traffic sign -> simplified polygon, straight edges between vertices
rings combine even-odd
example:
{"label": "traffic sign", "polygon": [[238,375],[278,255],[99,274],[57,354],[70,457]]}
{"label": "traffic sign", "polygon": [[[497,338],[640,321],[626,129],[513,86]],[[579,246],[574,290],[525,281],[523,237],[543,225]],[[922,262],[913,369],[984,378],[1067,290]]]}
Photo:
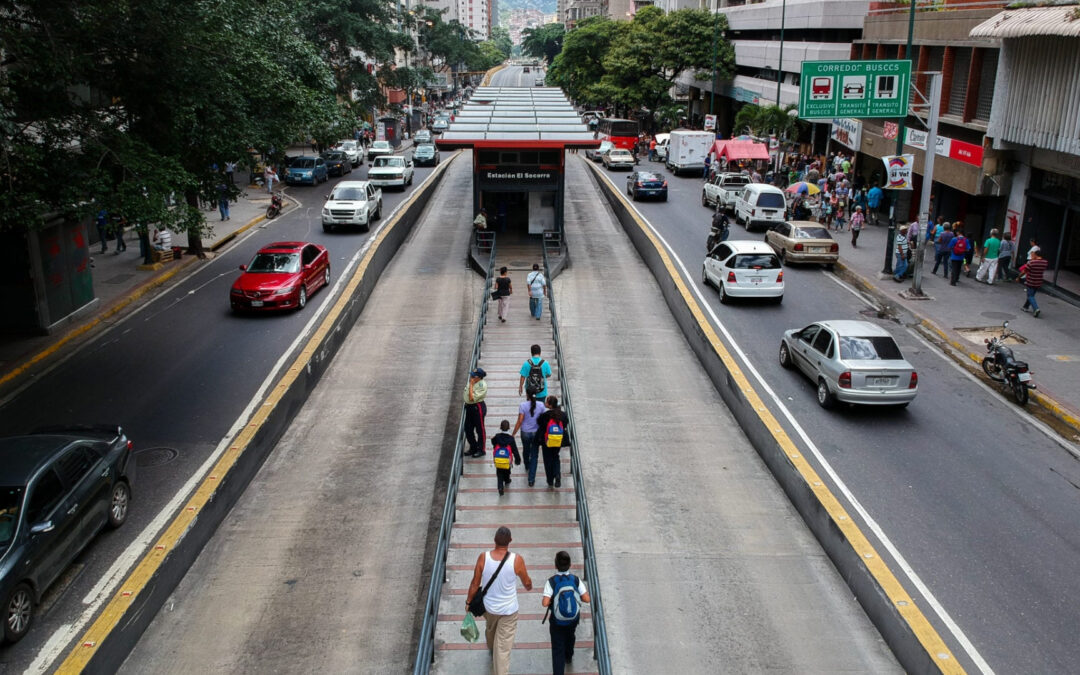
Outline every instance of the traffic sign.
{"label": "traffic sign", "polygon": [[805,119],[828,119],[840,117],[863,118],[901,118],[907,116],[911,75],[911,60],[868,60],[864,61],[804,61],[801,68],[799,117]]}

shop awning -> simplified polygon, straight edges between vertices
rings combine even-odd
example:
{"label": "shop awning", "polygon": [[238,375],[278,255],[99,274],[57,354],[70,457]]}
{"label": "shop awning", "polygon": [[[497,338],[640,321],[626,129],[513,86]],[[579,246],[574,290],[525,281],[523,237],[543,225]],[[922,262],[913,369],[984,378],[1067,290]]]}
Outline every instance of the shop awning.
{"label": "shop awning", "polygon": [[983,22],[970,31],[970,37],[987,38],[1014,38],[1044,36],[1080,37],[1080,20],[1076,19],[1077,5],[1066,6],[1042,7],[1006,10]]}
{"label": "shop awning", "polygon": [[714,145],[714,151],[718,158],[725,158],[729,160],[741,160],[745,159],[754,160],[769,160],[770,158],[767,148],[764,144],[751,141],[737,140],[728,140],[724,141],[717,141]]}

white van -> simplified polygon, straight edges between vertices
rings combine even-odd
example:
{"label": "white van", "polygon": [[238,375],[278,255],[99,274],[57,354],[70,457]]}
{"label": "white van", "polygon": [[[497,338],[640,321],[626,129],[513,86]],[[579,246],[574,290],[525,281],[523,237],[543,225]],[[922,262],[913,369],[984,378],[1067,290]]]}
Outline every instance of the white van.
{"label": "white van", "polygon": [[786,202],[784,192],[773,185],[754,183],[744,187],[735,201],[735,220],[745,226],[748,231],[759,225],[768,230],[785,219]]}

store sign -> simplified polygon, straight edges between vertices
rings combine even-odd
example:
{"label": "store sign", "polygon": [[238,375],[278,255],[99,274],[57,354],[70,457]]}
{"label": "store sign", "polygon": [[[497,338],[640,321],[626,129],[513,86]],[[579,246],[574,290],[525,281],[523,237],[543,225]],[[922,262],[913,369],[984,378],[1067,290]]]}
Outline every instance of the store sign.
{"label": "store sign", "polygon": [[837,117],[872,118],[905,118],[908,110],[911,69],[911,60],[868,60],[864,61],[803,61],[801,67],[799,117],[805,119],[829,119]]}
{"label": "store sign", "polygon": [[862,124],[859,120],[848,118],[833,118],[830,136],[831,139],[853,150],[858,151],[861,143]]}
{"label": "store sign", "polygon": [[912,189],[912,175],[914,160],[914,155],[908,154],[895,156],[886,156],[882,158],[886,168],[887,181],[885,187],[886,189],[907,190]]}
{"label": "store sign", "polygon": [[704,130],[709,131],[714,131],[716,128],[716,115],[709,114],[705,115],[704,126]]}
{"label": "store sign", "polygon": [[[978,167],[982,167],[983,150],[981,146],[942,136],[936,136],[935,154],[946,157]],[[905,144],[926,151],[928,134],[923,131],[907,128],[905,132]]]}

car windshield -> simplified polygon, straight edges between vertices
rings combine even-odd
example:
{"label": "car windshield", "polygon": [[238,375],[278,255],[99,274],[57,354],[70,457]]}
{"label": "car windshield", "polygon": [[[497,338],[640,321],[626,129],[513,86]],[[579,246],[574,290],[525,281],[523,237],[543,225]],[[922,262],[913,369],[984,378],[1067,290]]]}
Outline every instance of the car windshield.
{"label": "car windshield", "polygon": [[434,146],[430,145],[421,145],[416,148],[415,154],[430,154],[434,152]]}
{"label": "car windshield", "polygon": [[19,518],[19,511],[22,504],[24,491],[23,486],[7,487],[0,487],[0,551],[6,549],[10,544],[15,534]]}
{"label": "car windshield", "polygon": [[375,159],[374,167],[404,167],[404,158],[400,157],[380,157]]}
{"label": "car windshield", "polygon": [[762,253],[758,254],[740,254],[736,256],[732,267],[739,269],[772,269],[779,268],[780,264],[776,256],[770,253]]}
{"label": "car windshield", "polygon": [[902,360],[903,356],[893,338],[889,336],[870,336],[866,337],[840,336],[840,355],[842,360]]}
{"label": "car windshield", "polygon": [[759,196],[757,202],[757,206],[761,208],[785,208],[786,204],[783,196],[780,194],[769,192],[762,192]]}
{"label": "car windshield", "polygon": [[385,141],[375,141],[372,146],[372,149],[381,150],[385,150],[390,149],[389,142]]}
{"label": "car windshield", "polygon": [[660,176],[652,173],[638,173],[638,180],[641,182],[662,181],[661,180]]}
{"label": "car windshield", "polygon": [[340,187],[331,192],[330,201],[366,201],[366,193],[363,188],[353,187]]}
{"label": "car windshield", "polygon": [[315,165],[315,159],[305,158],[296,160],[292,165],[293,168],[304,169],[312,169]]}
{"label": "car windshield", "polygon": [[300,257],[298,253],[265,253],[259,252],[248,266],[247,272],[256,273],[294,273],[299,271],[300,267]]}
{"label": "car windshield", "polygon": [[618,149],[620,150],[613,150],[609,153],[611,157],[618,157],[623,158],[632,156],[628,150]]}
{"label": "car windshield", "polygon": [[750,182],[748,178],[744,176],[739,175],[737,176],[728,176],[723,179],[723,184],[726,186],[731,186],[738,187],[747,185]]}
{"label": "car windshield", "polygon": [[826,229],[819,227],[809,227],[805,228],[795,228],[795,237],[803,239],[831,239],[831,235]]}
{"label": "car windshield", "polygon": [[340,146],[342,150],[355,150],[357,146],[355,141],[345,141]]}
{"label": "car windshield", "polygon": [[323,158],[327,160],[334,161],[340,160],[344,158],[344,152],[328,152],[323,154]]}

